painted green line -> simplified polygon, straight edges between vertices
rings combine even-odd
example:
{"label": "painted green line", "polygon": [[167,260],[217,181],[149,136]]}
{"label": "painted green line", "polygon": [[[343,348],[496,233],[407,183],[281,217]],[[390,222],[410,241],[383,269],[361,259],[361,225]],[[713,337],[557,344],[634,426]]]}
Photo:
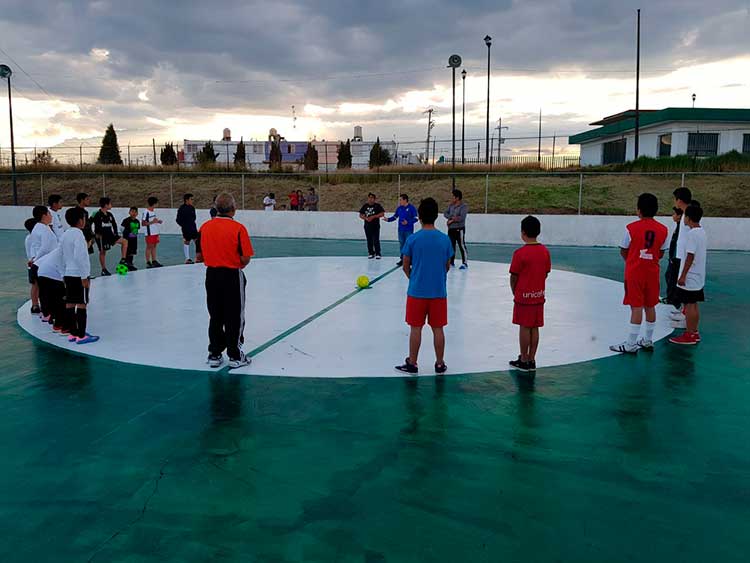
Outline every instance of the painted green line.
{"label": "painted green line", "polygon": [[[350,299],[366,289],[358,288],[331,304],[293,326],[272,339],[264,343],[247,353],[247,356],[254,357],[287,337],[303,328],[314,321]],[[370,281],[370,287],[395,271],[402,268],[398,266],[396,266]]]}

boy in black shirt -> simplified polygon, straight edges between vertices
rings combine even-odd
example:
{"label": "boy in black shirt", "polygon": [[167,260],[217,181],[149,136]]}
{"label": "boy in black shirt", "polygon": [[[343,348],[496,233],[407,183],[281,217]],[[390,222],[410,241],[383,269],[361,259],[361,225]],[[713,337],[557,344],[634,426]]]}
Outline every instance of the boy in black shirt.
{"label": "boy in black shirt", "polygon": [[99,259],[102,269],[101,276],[110,276],[111,274],[106,267],[106,253],[113,245],[120,245],[122,249],[122,257],[119,264],[127,265],[127,240],[119,236],[116,220],[110,210],[112,209],[111,199],[103,196],[100,200],[100,209],[92,218],[93,229],[99,251]]}
{"label": "boy in black shirt", "polygon": [[177,212],[176,222],[181,227],[183,239],[183,247],[185,259],[185,264],[192,264],[194,263],[190,256],[190,245],[191,241],[196,241],[196,251],[198,242],[198,231],[196,223],[196,213],[193,200],[193,194],[188,193],[183,196],[184,203],[180,207]]}
{"label": "boy in black shirt", "polygon": [[127,252],[126,259],[129,272],[130,271],[137,271],[137,269],[133,263],[133,258],[137,255],[138,241],[138,234],[140,226],[140,221],[138,218],[138,207],[131,207],[129,211],[129,216],[123,220],[121,224],[122,228],[122,237],[127,240]]}
{"label": "boy in black shirt", "polygon": [[94,239],[94,234],[92,230],[92,225],[87,208],[91,204],[89,195],[82,192],[76,195],[77,207],[83,209],[84,214],[85,224],[82,230],[86,241],[89,254],[93,254],[93,249],[92,247]]}
{"label": "boy in black shirt", "polygon": [[363,220],[365,233],[367,241],[368,255],[368,259],[381,259],[380,232],[380,219],[384,217],[385,211],[381,204],[377,203],[375,194],[369,192],[367,203],[362,206],[359,213],[359,217]]}

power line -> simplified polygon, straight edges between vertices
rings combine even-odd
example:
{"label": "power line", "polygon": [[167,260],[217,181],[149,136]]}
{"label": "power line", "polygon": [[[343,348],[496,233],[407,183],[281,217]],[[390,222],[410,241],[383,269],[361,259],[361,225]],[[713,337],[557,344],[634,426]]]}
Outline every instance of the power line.
{"label": "power line", "polygon": [[0,48],[0,52],[4,55],[25,74],[51,101],[55,101],[46,89],[38,82],[14,59],[7,52]]}

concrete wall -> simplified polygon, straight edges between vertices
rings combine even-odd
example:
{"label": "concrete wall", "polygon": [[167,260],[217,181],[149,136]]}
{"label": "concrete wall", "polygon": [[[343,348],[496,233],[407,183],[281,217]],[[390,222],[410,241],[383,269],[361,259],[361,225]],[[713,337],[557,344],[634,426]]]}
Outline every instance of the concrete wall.
{"label": "concrete wall", "polygon": [[[355,213],[332,212],[250,211],[239,211],[236,217],[247,226],[252,236],[286,238],[364,239],[362,222]],[[542,229],[542,239],[546,244],[562,246],[616,246],[620,244],[625,226],[633,217],[607,216],[541,215]],[[467,242],[519,244],[521,215],[470,214],[467,223]],[[706,218],[703,222],[708,234],[709,248],[717,250],[750,250],[750,219],[720,218]],[[23,223],[31,214],[31,207],[0,206],[0,229],[23,229]],[[179,228],[175,222],[176,210],[160,209],[161,217],[165,222],[161,229],[164,234],[179,234]],[[382,223],[381,236],[383,240],[397,240],[397,228],[395,223]],[[127,214],[127,209],[117,207],[112,211],[119,223]],[[208,210],[198,210],[198,225],[209,219]],[[438,223],[439,229],[446,230],[445,222],[441,216]],[[671,229],[673,224],[669,218],[659,219]]]}

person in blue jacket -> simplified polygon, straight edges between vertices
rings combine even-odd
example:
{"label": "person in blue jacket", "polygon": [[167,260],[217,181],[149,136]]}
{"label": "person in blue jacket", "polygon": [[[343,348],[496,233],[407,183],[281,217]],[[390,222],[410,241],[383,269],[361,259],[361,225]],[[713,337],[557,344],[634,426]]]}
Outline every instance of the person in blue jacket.
{"label": "person in blue jacket", "polygon": [[409,198],[405,193],[400,195],[399,200],[399,205],[392,216],[385,219],[388,223],[398,219],[398,236],[400,251],[400,258],[396,266],[401,266],[403,257],[402,253],[404,245],[409,237],[414,231],[414,226],[418,220],[418,214],[417,210],[413,205],[409,203]]}

